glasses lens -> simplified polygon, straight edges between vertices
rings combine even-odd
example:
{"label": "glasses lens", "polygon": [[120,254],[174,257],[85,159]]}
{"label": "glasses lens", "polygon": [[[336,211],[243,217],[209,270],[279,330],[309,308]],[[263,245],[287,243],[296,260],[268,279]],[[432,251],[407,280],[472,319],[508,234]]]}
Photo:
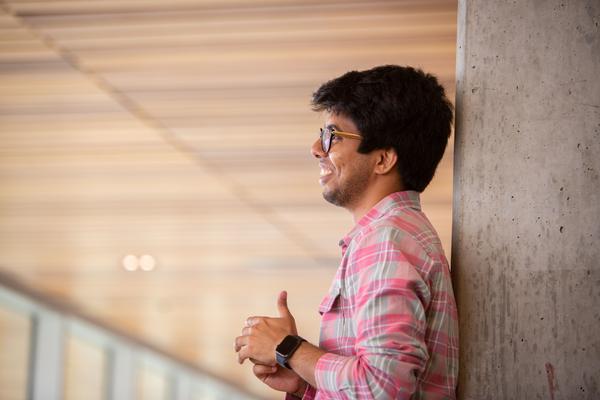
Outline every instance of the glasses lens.
{"label": "glasses lens", "polygon": [[332,134],[331,130],[327,128],[325,129],[321,128],[321,136],[320,134],[322,149],[327,154],[330,148]]}

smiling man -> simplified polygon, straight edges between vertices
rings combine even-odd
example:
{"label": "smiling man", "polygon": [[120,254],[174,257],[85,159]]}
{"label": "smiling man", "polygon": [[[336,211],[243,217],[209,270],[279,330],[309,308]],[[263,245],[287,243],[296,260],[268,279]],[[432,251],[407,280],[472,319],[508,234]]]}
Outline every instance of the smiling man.
{"label": "smiling man", "polygon": [[282,291],[278,299],[279,317],[249,317],[234,344],[240,364],[250,358],[256,376],[273,389],[288,393],[287,398],[327,399],[454,399],[458,370],[458,334],[457,313],[448,266],[438,235],[420,208],[419,194],[427,187],[445,150],[451,130],[453,108],[435,77],[410,67],[383,66],[360,72],[352,71],[322,85],[313,95],[313,108],[325,115],[325,124],[311,150],[320,167],[320,181],[326,201],[349,210],[356,225],[340,242],[342,260],[334,279],[319,308],[322,318],[319,346],[313,345],[300,337],[293,317],[287,306],[287,293]]}

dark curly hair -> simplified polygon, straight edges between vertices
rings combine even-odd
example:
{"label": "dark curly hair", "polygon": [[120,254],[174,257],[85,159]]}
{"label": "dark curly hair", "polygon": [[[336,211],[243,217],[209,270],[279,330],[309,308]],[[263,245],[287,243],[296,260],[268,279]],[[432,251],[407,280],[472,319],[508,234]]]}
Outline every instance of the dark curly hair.
{"label": "dark curly hair", "polygon": [[357,126],[363,138],[358,149],[360,153],[368,153],[373,150],[394,148],[398,155],[397,165],[405,190],[423,191],[433,178],[437,166],[443,155],[450,135],[453,118],[453,108],[446,96],[444,89],[433,75],[427,74],[421,70],[403,66],[385,65],[362,71],[352,71],[325,83],[313,94],[312,105],[314,110],[338,113],[350,118]]}

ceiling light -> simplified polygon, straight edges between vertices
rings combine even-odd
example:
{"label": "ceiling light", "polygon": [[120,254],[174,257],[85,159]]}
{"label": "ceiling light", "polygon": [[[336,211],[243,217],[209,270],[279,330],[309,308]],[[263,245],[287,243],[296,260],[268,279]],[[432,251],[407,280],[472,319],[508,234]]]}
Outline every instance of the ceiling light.
{"label": "ceiling light", "polygon": [[122,261],[122,264],[125,270],[132,272],[137,270],[138,268],[138,258],[134,255],[129,254],[125,256]]}
{"label": "ceiling light", "polygon": [[139,260],[139,265],[142,270],[147,271],[152,271],[155,267],[156,263],[154,257],[150,256],[152,255],[142,255]]}

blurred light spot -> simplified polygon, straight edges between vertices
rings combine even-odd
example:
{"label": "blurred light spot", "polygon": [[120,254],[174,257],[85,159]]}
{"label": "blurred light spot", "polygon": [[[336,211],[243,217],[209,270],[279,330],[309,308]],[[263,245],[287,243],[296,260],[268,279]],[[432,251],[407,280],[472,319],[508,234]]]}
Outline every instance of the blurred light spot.
{"label": "blurred light spot", "polygon": [[155,267],[156,263],[155,262],[155,258],[150,255],[142,255],[139,260],[139,265],[142,270],[147,271],[152,271]]}
{"label": "blurred light spot", "polygon": [[130,271],[134,271],[138,269],[138,258],[134,255],[127,255],[122,259],[122,264],[125,270]]}

